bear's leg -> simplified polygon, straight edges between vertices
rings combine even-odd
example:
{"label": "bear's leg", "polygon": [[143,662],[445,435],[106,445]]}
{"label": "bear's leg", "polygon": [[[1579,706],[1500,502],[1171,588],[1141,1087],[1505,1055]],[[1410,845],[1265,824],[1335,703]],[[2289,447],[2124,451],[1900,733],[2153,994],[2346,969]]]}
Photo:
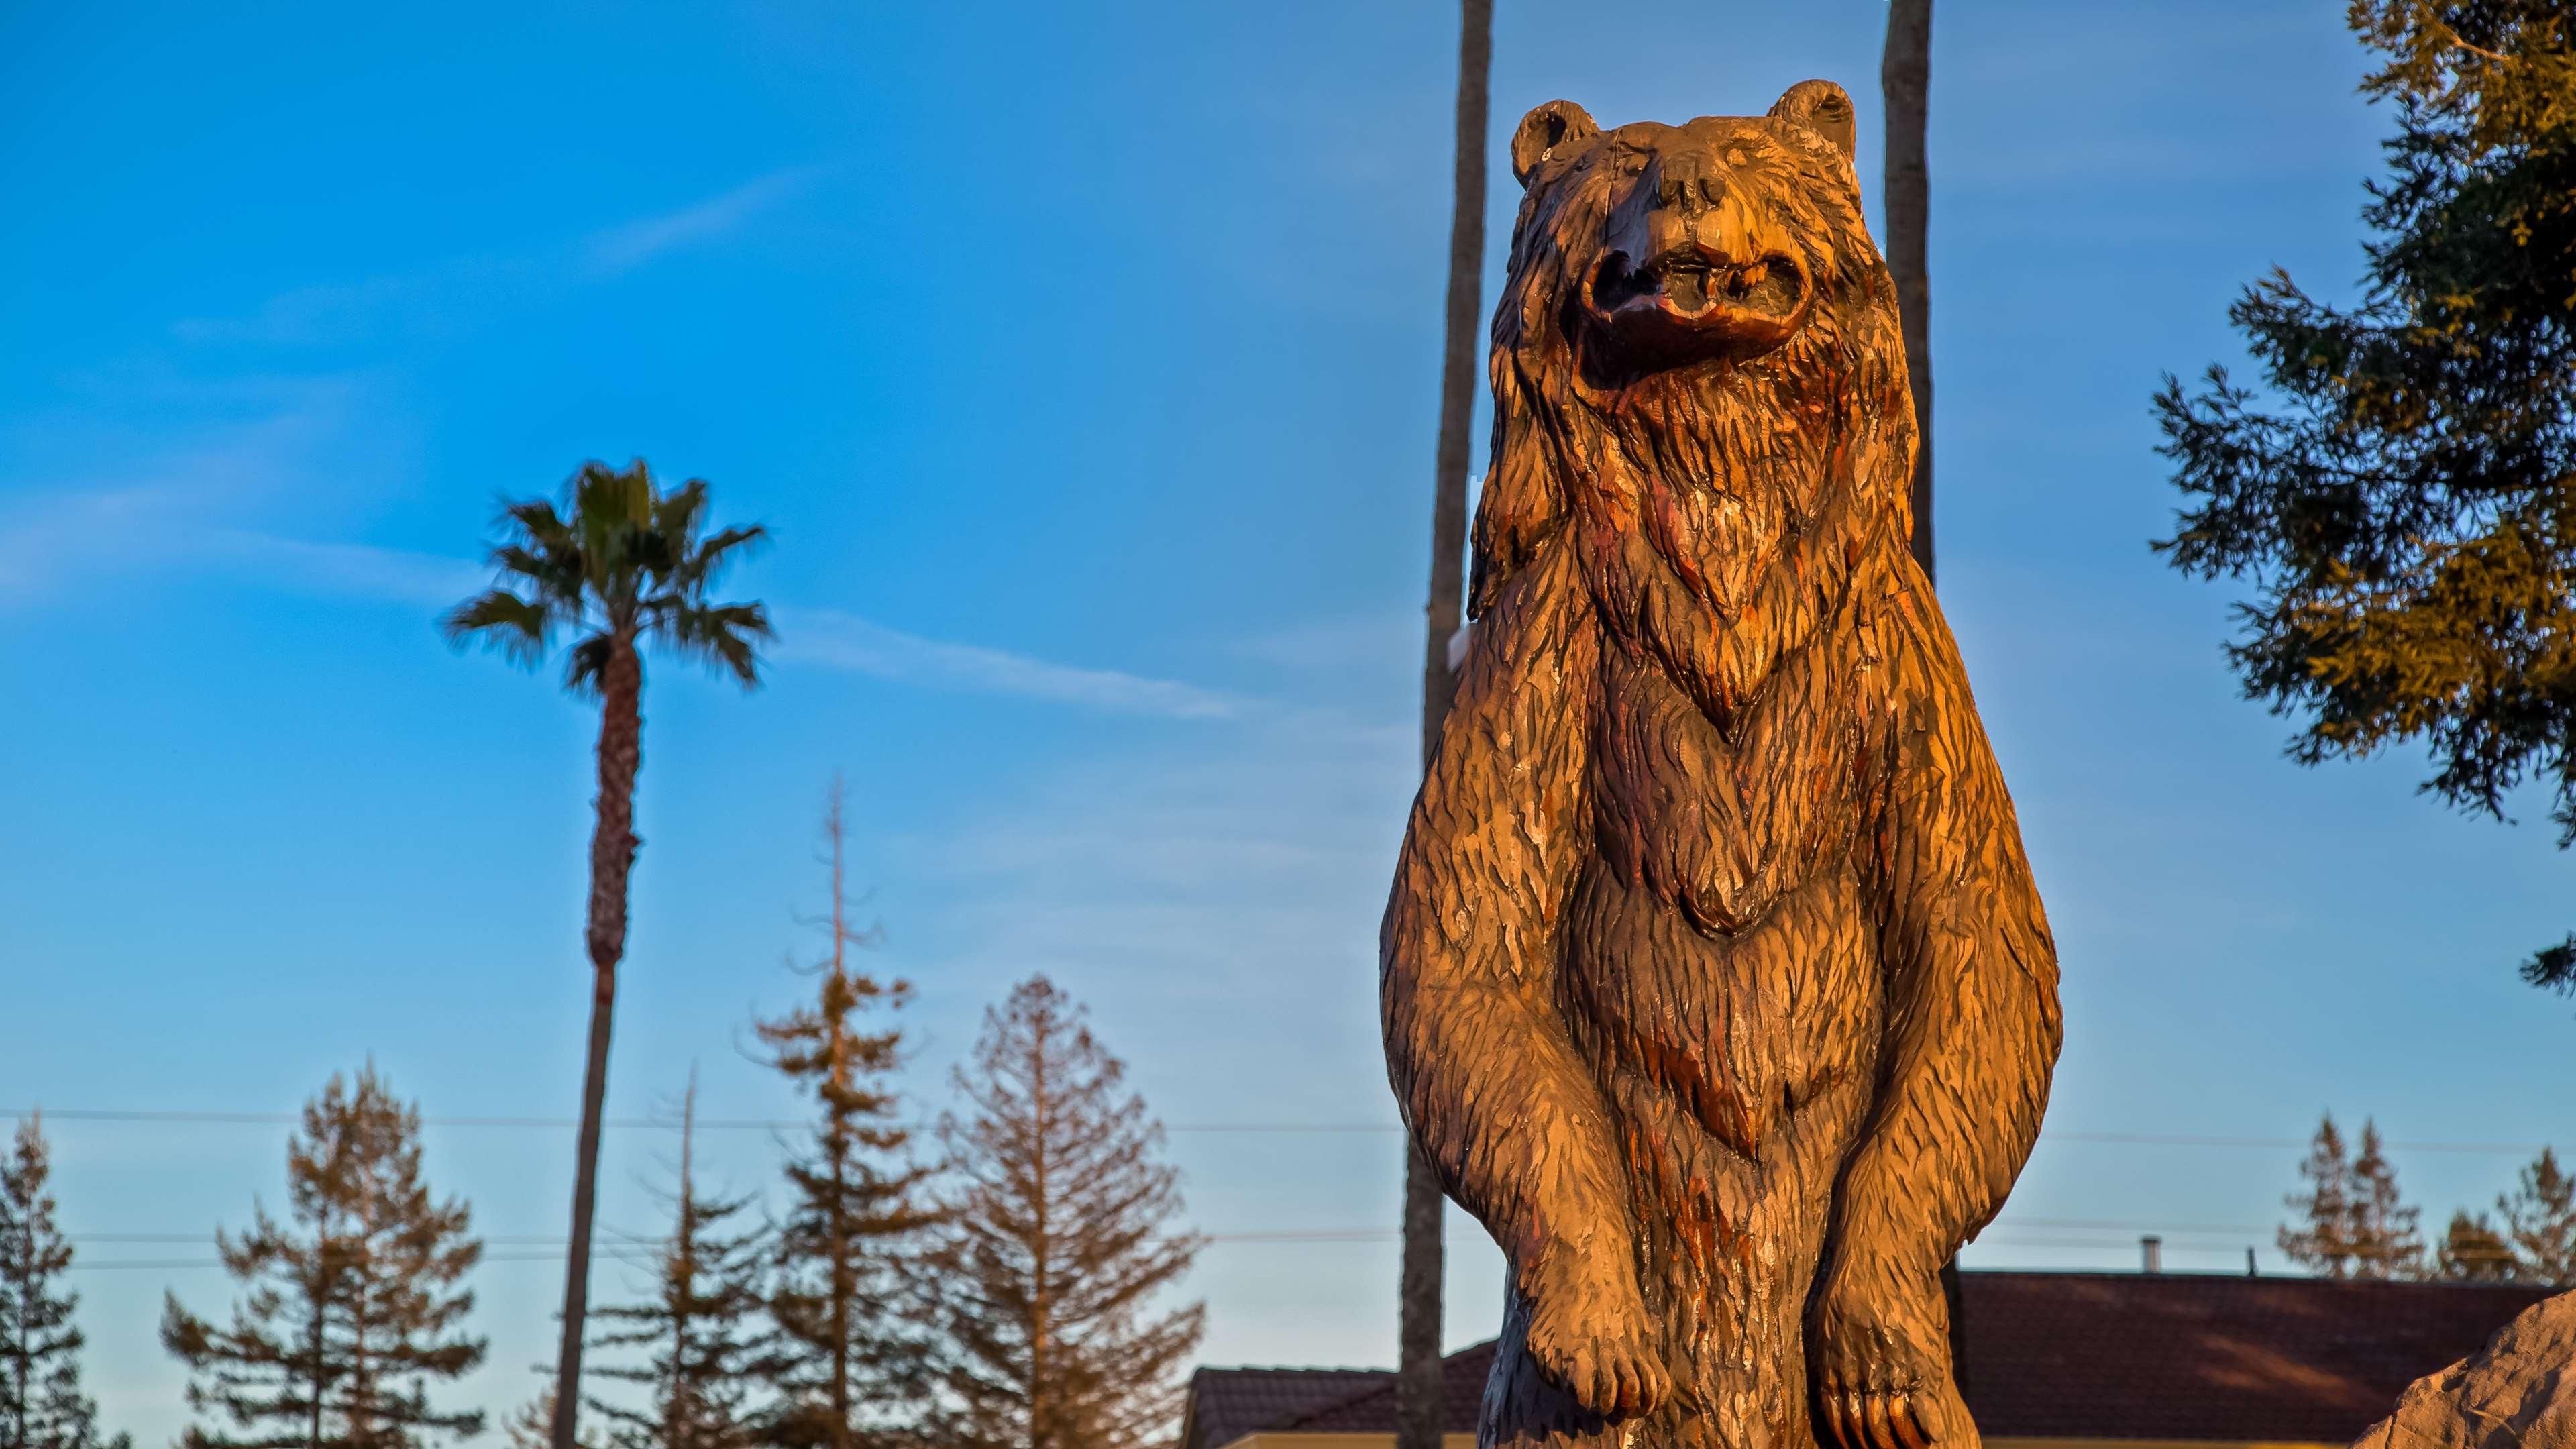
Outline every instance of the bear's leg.
{"label": "bear's leg", "polygon": [[[1516,1289],[1508,1293],[1505,1319],[1479,1417],[1479,1449],[1641,1449],[1668,1441],[1636,1433],[1634,1419],[1610,1420],[1589,1410],[1541,1371],[1527,1344],[1530,1317],[1528,1304]],[[1668,1416],[1659,1414],[1648,1417],[1650,1422]]]}
{"label": "bear's leg", "polygon": [[[1778,1122],[1750,1159],[1667,1107],[1651,1124],[1632,1118],[1624,1135],[1635,1157],[1638,1221],[1634,1245],[1649,1318],[1659,1325],[1675,1391],[1650,1414],[1613,1418],[1592,1414],[1541,1371],[1527,1348],[1529,1304],[1512,1294],[1480,1420],[1480,1445],[1502,1449],[1819,1449],[1807,1371],[1806,1313],[1829,1218],[1835,1175],[1865,1100],[1862,1087],[1835,1085]],[[1641,1102],[1647,1094],[1613,1090],[1613,1098]]]}

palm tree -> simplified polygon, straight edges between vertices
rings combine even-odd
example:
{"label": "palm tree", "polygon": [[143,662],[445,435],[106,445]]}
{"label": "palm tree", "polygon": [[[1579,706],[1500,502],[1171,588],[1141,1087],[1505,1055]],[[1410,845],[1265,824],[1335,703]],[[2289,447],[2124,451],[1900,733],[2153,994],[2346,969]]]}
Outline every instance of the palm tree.
{"label": "palm tree", "polygon": [[1926,144],[1932,0],[1891,0],[1882,61],[1882,88],[1885,105],[1884,199],[1888,260],[1898,298],[1918,439],[1912,490],[1912,552],[1928,580],[1933,576],[1932,491],[1932,383],[1928,339],[1927,218],[1928,188]]}
{"label": "palm tree", "polygon": [[[1882,88],[1885,110],[1884,196],[1888,262],[1897,294],[1918,443],[1911,488],[1912,528],[1910,549],[1928,584],[1934,579],[1932,377],[1928,332],[1928,190],[1927,129],[1932,0],[1892,0],[1882,56]],[[1964,1305],[1956,1256],[1941,1269],[1941,1281],[1949,1312],[1949,1333],[1954,1379],[1965,1390]]]}
{"label": "palm tree", "polygon": [[565,688],[602,705],[585,940],[594,976],[559,1357],[550,1436],[553,1449],[574,1449],[601,1116],[616,976],[626,937],[628,884],[638,840],[632,831],[634,788],[640,764],[641,646],[648,641],[732,675],[748,690],[759,684],[757,644],[773,635],[761,603],[709,604],[705,593],[736,554],[767,539],[763,527],[728,528],[701,538],[709,487],[696,478],[663,492],[640,458],[621,471],[599,462],[586,462],[565,486],[568,515],[546,500],[506,501],[496,524],[505,535],[489,552],[497,583],[443,616],[441,628],[452,644],[478,640],[518,663],[532,666],[544,660],[558,631],[578,636],[567,654]]}
{"label": "palm tree", "polygon": [[[1423,756],[1427,765],[1455,687],[1449,647],[1462,622],[1467,477],[1479,349],[1477,343],[1483,258],[1492,0],[1461,0],[1462,26],[1456,116],[1453,209],[1446,302],[1441,408],[1436,452],[1423,697]],[[1439,1342],[1442,1314],[1444,1200],[1437,1178],[1418,1152],[1408,1148],[1404,1181],[1399,1301],[1398,1449],[1440,1449],[1445,1403]]]}

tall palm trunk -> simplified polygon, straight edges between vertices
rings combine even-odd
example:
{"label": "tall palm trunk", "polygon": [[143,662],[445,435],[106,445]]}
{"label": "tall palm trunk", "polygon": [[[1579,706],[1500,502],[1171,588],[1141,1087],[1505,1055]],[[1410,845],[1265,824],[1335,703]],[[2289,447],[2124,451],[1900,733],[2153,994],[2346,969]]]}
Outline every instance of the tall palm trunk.
{"label": "tall palm trunk", "polygon": [[1897,292],[1918,440],[1912,487],[1912,553],[1928,579],[1933,575],[1932,488],[1932,379],[1928,337],[1927,213],[1928,187],[1926,143],[1932,0],[1891,0],[1882,64],[1886,138],[1884,196],[1888,263]]}
{"label": "tall palm trunk", "polygon": [[597,749],[599,787],[593,843],[586,943],[595,976],[585,1075],[551,1441],[551,1449],[574,1449],[605,1078],[618,967],[626,935],[628,883],[638,842],[632,830],[634,788],[640,765],[640,662],[632,627],[620,627],[610,634],[610,654],[601,672],[602,720]]}
{"label": "tall palm trunk", "polygon": [[[1881,65],[1885,126],[1884,185],[1888,262],[1897,294],[1918,443],[1911,486],[1911,552],[1928,582],[1934,579],[1932,377],[1928,332],[1928,187],[1927,132],[1932,0],[1892,0]],[[1965,1387],[1964,1306],[1956,1257],[1943,1266],[1940,1277],[1949,1315],[1949,1335],[1954,1381]]]}
{"label": "tall palm trunk", "polygon": [[[1479,348],[1477,344],[1483,252],[1492,0],[1462,0],[1451,235],[1447,285],[1442,386],[1436,456],[1423,692],[1423,757],[1427,767],[1455,687],[1448,649],[1462,619],[1467,476]],[[1440,1449],[1445,1403],[1440,1349],[1443,1265],[1443,1195],[1436,1176],[1418,1151],[1408,1147],[1404,1183],[1399,1303],[1398,1449]]]}

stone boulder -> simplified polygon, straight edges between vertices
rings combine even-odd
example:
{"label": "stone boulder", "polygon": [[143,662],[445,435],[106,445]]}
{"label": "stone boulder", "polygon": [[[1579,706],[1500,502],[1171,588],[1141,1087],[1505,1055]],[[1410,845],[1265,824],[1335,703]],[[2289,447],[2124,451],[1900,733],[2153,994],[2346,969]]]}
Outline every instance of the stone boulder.
{"label": "stone boulder", "polygon": [[2369,1429],[2355,1442],[2354,1449],[2576,1449],[2576,1292],[2544,1300],[2520,1314],[2475,1354],[2409,1386],[2392,1416]]}

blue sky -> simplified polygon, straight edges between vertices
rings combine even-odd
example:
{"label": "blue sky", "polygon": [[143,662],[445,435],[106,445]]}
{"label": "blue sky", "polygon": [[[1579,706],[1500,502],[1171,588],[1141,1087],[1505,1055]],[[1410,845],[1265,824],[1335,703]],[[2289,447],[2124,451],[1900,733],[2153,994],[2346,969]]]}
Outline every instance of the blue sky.
{"label": "blue sky", "polygon": [[[1389,1360],[1397,1148],[1374,1032],[1374,928],[1413,772],[1415,673],[1447,208],[1455,11],[1357,1],[1280,6],[15,7],[0,15],[0,359],[0,625],[12,676],[0,714],[0,1109],[284,1111],[369,1055],[433,1117],[562,1116],[573,1106],[585,995],[578,937],[592,719],[540,677],[446,649],[430,620],[468,589],[494,495],[542,492],[594,455],[711,479],[724,517],[768,522],[779,545],[734,581],[782,619],[771,687],[752,697],[670,666],[651,675],[633,932],[611,1085],[613,1113],[644,1114],[700,1069],[707,1115],[760,1119],[792,1105],[742,1054],[747,1019],[794,996],[821,791],[842,771],[884,968],[916,982],[924,1111],[988,1000],[1037,969],[1077,992],[1175,1129],[1286,1123],[1360,1131],[1174,1131],[1195,1222],[1209,1233],[1341,1236],[1212,1244],[1200,1266],[1212,1362]],[[2332,5],[2071,6],[1997,1],[1941,8],[1931,137],[1941,588],[2014,789],[2064,957],[2069,1038],[2047,1135],[1974,1265],[2133,1265],[2137,1232],[2163,1229],[2171,1265],[2225,1270],[2269,1238],[2296,1151],[2102,1140],[2123,1135],[2298,1139],[2328,1106],[2407,1143],[2575,1144],[2568,1007],[2520,986],[2509,963],[2570,925],[2569,865],[2540,829],[2464,820],[2413,794],[2414,759],[2300,772],[2222,667],[2228,592],[2176,578],[2147,552],[2173,509],[2145,402],[2160,374],[2236,356],[2222,314],[2235,288],[2275,263],[2332,294],[2358,272],[2354,217],[2381,128]],[[1881,4],[1629,4],[1619,21],[1503,0],[1496,38],[1489,304],[1515,199],[1498,150],[1527,106],[1566,95],[1607,122],[1758,110],[1810,74],[1851,86],[1874,180]],[[107,1266],[206,1257],[183,1242],[281,1195],[281,1128],[56,1118],[59,1197],[80,1244],[91,1377],[116,1423],[156,1442],[182,1423],[181,1377],[153,1339],[165,1286],[203,1312],[228,1300],[218,1271]],[[550,1334],[568,1133],[442,1126],[429,1165],[496,1241],[480,1285],[493,1357],[462,1392],[499,1410],[527,1396]],[[2515,1154],[2404,1148],[2400,1173],[2437,1219],[2506,1185]],[[663,1134],[611,1135],[604,1216],[646,1231]],[[1496,1257],[1458,1218],[1450,1340],[1481,1338],[1498,1317]],[[736,1188],[768,1180],[770,1139],[742,1129],[701,1148]]]}

